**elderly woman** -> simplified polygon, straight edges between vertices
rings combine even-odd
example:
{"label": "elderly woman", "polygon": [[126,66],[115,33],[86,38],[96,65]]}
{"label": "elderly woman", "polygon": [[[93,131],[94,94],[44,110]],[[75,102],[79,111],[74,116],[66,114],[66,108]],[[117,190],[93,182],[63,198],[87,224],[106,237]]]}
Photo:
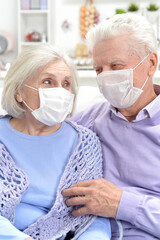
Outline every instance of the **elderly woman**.
{"label": "elderly woman", "polygon": [[0,191],[0,239],[14,239],[18,240],[31,239],[43,240],[52,239],[93,239],[110,239],[110,225],[108,219],[96,218],[91,215],[76,218],[71,213],[75,207],[66,207],[65,200],[61,195],[61,191],[78,182],[84,180],[97,179],[102,177],[102,159],[101,148],[98,140],[94,133],[81,126],[65,121],[66,117],[72,113],[77,91],[76,73],[70,60],[65,54],[58,51],[50,45],[43,44],[24,49],[20,55],[11,67],[5,80],[2,101],[2,105],[4,109],[8,114],[0,119]]}

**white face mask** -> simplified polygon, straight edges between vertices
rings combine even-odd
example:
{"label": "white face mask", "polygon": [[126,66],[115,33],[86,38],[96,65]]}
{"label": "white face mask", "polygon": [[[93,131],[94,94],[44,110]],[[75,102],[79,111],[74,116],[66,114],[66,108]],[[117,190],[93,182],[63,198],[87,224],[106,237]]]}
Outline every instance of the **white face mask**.
{"label": "white face mask", "polygon": [[59,123],[63,122],[69,113],[70,114],[72,111],[73,105],[74,95],[67,90],[61,87],[57,88],[41,88],[37,89],[25,84],[24,83],[25,86],[40,92],[39,93],[40,101],[40,106],[37,110],[32,110],[23,100],[23,102],[31,111],[33,116],[39,121],[45,124],[45,125],[52,126]]}
{"label": "white face mask", "polygon": [[133,86],[133,70],[137,68],[148,56],[149,54],[132,69],[117,70],[109,71],[105,71],[98,75],[97,78],[98,85],[100,90],[104,96],[111,104],[112,105],[117,108],[127,108],[134,104],[142,93],[144,91],[142,90],[146,83],[148,79],[148,77],[141,88],[137,88]]}

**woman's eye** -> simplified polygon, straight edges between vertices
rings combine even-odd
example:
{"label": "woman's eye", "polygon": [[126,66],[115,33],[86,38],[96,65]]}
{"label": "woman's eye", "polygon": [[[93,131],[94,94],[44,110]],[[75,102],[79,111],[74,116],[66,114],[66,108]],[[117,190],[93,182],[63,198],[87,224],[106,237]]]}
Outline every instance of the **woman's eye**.
{"label": "woman's eye", "polygon": [[64,85],[64,87],[69,87],[70,85],[70,83],[69,82],[65,82]]}
{"label": "woman's eye", "polygon": [[47,84],[51,84],[51,80],[47,79],[48,80],[44,80],[43,83],[49,85]]}

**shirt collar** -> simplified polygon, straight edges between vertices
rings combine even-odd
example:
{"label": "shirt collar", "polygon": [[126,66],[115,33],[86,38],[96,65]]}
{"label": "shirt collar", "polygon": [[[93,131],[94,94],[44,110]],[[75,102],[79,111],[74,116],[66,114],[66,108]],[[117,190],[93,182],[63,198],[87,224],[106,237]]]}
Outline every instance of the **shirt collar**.
{"label": "shirt collar", "polygon": [[[160,107],[160,95],[158,96],[150,103],[141,110],[137,115],[135,120],[132,121],[134,122],[139,121],[143,119],[150,118],[154,117],[155,116],[158,111],[159,113]],[[127,120],[116,108],[111,105],[110,106],[110,111],[116,115],[116,116],[121,118],[127,121]]]}
{"label": "shirt collar", "polygon": [[159,113],[160,107],[160,95],[158,95],[153,101],[143,108],[143,110],[146,110],[147,111],[150,118],[154,117],[157,113],[158,111]]}

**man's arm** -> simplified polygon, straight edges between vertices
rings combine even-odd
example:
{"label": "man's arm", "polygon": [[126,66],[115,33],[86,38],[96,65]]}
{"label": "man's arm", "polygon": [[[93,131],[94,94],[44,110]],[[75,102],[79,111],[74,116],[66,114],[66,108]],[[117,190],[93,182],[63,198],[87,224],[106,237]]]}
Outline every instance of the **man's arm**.
{"label": "man's arm", "polygon": [[160,199],[151,195],[136,194],[134,193],[123,191],[120,203],[118,209],[116,217],[116,219],[121,220],[127,221],[129,222],[138,228],[147,232],[156,237],[160,238]]}
{"label": "man's arm", "polygon": [[121,220],[129,222],[133,225],[142,230],[151,234],[156,237],[160,238],[160,199],[147,195],[137,194],[129,192],[123,191],[110,182],[104,179],[100,179],[96,180],[93,180],[81,182],[69,188],[70,189],[63,190],[62,195],[65,197],[71,197],[65,201],[68,206],[75,205],[83,205],[72,213],[74,216],[78,216],[86,214],[91,214],[99,216],[115,218]]}
{"label": "man's arm", "polygon": [[13,240],[34,240],[27,235],[17,229],[5,218],[1,216],[0,217],[0,239]]}
{"label": "man's arm", "polygon": [[74,185],[73,185],[68,189],[62,191],[62,195],[65,197],[69,197],[66,201],[67,206],[78,206],[82,205],[83,206],[73,211],[72,213],[75,217],[87,214],[92,214],[98,216],[115,218],[117,213],[118,208],[122,193],[122,190],[120,189],[110,182],[102,178],[102,179],[91,180],[80,182]]}

